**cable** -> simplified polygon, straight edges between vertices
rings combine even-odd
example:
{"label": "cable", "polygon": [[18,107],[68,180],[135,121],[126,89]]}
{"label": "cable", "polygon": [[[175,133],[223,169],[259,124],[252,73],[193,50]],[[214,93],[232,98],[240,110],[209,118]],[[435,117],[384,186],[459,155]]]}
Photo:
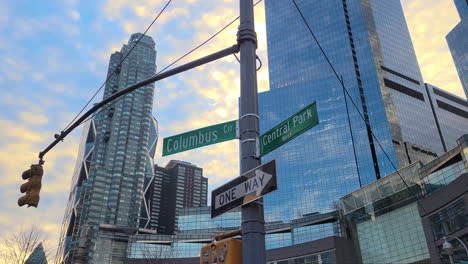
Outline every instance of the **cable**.
{"label": "cable", "polygon": [[[351,124],[350,116],[349,112],[348,105],[347,101],[344,86],[343,88],[343,92],[345,104],[347,115],[348,122],[350,133],[353,149],[353,151],[355,159],[355,164],[357,171],[359,183],[360,188],[364,187],[362,185],[362,184],[359,166],[358,167],[358,162],[356,150],[355,145],[353,132]],[[341,76],[341,80],[343,81],[343,79]]]}
{"label": "cable", "polygon": [[[295,0],[292,0],[301,17],[315,41],[321,52],[324,56],[327,62],[338,80],[358,113],[361,118],[366,124],[368,123],[361,112],[346,88],[343,81],[339,76],[333,65],[330,61],[328,57],[317,38],[313,32],[307,21],[301,11]],[[394,170],[398,175],[408,189],[410,188],[409,186],[398,170],[389,156],[386,152],[378,139],[371,129],[369,130],[372,136],[376,141],[382,151],[387,159],[390,163]],[[416,198],[417,201],[423,210],[426,214],[427,212],[423,206],[420,202],[418,198]]]}
{"label": "cable", "polygon": [[[236,21],[239,19],[239,16],[238,16],[217,32],[201,44],[196,47],[182,56],[178,59],[164,68],[164,69],[159,72],[158,73],[158,74],[163,71],[170,67],[179,61],[187,56],[191,53],[196,50],[210,41],[218,35],[223,31],[230,26]],[[263,0],[258,0],[254,5],[254,7],[259,4]]]}
{"label": "cable", "polygon": [[[178,62],[206,44],[213,39],[223,31],[230,26],[236,21],[239,19],[239,15],[225,26],[223,27],[210,37],[206,40],[177,59],[173,62],[168,65],[156,74],[156,75],[161,73],[163,72]],[[88,121],[94,117],[95,116],[106,110],[114,105],[123,98],[128,95],[125,95],[121,97],[112,102],[111,104],[105,107],[104,107],[94,115],[81,122],[80,125]],[[259,0],[253,5],[255,6],[264,0]]]}
{"label": "cable", "polygon": [[256,58],[259,62],[260,64],[258,68],[255,70],[258,71],[262,68],[263,63],[262,65],[262,62],[258,56],[256,56]]}
{"label": "cable", "polygon": [[[110,75],[93,95],[85,105],[79,112],[72,120],[62,131],[66,130],[78,117],[91,102],[107,83],[121,65],[132,52],[133,50],[139,43],[143,37],[137,39],[137,41],[126,55],[115,68]],[[159,13],[157,15],[146,29],[143,34],[144,37],[148,31],[161,15],[169,5],[172,1],[173,0],[169,0]]]}

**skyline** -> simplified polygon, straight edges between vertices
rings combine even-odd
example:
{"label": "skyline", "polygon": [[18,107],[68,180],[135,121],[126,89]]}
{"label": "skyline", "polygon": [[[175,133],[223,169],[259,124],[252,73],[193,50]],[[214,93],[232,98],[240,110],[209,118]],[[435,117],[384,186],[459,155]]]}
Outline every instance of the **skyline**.
{"label": "skyline", "polygon": [[[16,199],[20,196],[21,172],[37,161],[37,153],[52,141],[52,135],[60,131],[78,112],[105,78],[106,65],[111,53],[119,49],[132,32],[142,32],[166,2],[132,1],[109,2],[96,8],[72,1],[66,1],[61,5],[57,0],[47,9],[42,6],[36,7],[34,3],[23,10],[17,10],[13,3],[5,3],[6,8],[1,11],[2,22],[13,21],[14,33],[8,33],[4,23],[0,28],[6,37],[0,43],[4,62],[1,67],[0,83],[13,89],[4,91],[1,124],[6,130],[1,142],[2,172],[5,178],[1,187],[4,203],[1,208],[2,214],[15,217],[2,217],[0,221],[3,230],[12,230],[16,223],[28,224],[39,219],[46,219],[45,231],[51,233],[51,242],[57,244],[59,228],[65,207],[77,153],[77,148],[82,128],[78,129],[45,157],[46,162],[41,199],[38,210],[17,208]],[[156,93],[153,112],[159,123],[161,138],[209,125],[228,121],[237,117],[238,77],[238,64],[233,56],[156,84]],[[214,9],[209,1],[186,0],[172,3],[149,33],[156,41],[157,58],[156,63],[160,70],[180,55],[208,37],[237,15],[237,1],[222,1],[222,6]],[[430,7],[419,10],[426,1],[402,1],[407,21],[425,81],[462,96],[463,92],[445,42],[445,36],[458,21],[458,16],[452,15],[453,24],[447,25],[446,33],[440,22],[437,27],[421,24],[418,19],[430,21],[427,17],[435,13],[448,20],[448,14],[456,13],[453,1],[430,1],[434,11],[421,14]],[[164,165],[171,159],[187,160],[203,168],[211,189],[238,175],[238,144],[234,141],[161,158],[161,139],[158,144],[155,161],[159,165]],[[268,90],[268,78],[263,3],[256,7],[257,27],[260,42],[258,54],[264,64],[259,74],[259,91]],[[233,25],[215,41],[183,61],[183,63],[235,43],[236,25]],[[431,38],[445,44],[445,48],[426,39],[428,29],[445,35]],[[446,61],[446,52],[454,73],[441,73],[450,68]],[[191,28],[198,33],[195,37],[187,35]],[[64,21],[57,15],[47,17],[48,12],[63,15]],[[206,26],[201,23],[206,17],[211,17]],[[98,102],[103,97],[100,93],[93,102]],[[170,30],[174,27],[181,30],[175,34]],[[27,75],[31,72],[32,81],[27,81]],[[144,8],[151,4],[152,13]],[[8,12],[20,16],[15,19]],[[436,10],[452,10],[445,13]],[[24,16],[32,17],[25,22]],[[21,215],[27,216],[25,220],[21,220]],[[202,13],[203,8],[211,12]],[[182,8],[186,3],[190,8]],[[113,30],[114,35],[106,30]]]}

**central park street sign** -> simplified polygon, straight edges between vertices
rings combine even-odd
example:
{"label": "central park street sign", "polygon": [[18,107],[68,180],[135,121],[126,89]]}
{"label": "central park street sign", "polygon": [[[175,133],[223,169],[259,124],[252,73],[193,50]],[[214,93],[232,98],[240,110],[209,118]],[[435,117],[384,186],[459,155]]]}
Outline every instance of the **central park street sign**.
{"label": "central park street sign", "polygon": [[301,110],[267,132],[260,136],[260,156],[263,156],[298,136],[319,123],[316,103],[314,102]]}
{"label": "central park street sign", "polygon": [[226,141],[231,140],[237,138],[237,132],[238,128],[237,124],[237,120],[227,122],[191,131],[170,137],[164,138],[163,143],[163,156],[165,156],[181,152],[192,149],[201,147]]}
{"label": "central park street sign", "polygon": [[273,160],[269,162],[253,169],[240,176],[235,179],[212,191],[211,202],[211,217],[217,216],[232,209],[258,199],[266,194],[271,192],[277,189],[276,165],[276,161]]}

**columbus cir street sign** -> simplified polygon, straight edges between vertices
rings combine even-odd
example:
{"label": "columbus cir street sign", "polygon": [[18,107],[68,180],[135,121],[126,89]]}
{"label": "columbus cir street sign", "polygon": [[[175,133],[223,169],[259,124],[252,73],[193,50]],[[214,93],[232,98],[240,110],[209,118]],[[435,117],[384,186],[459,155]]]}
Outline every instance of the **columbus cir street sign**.
{"label": "columbus cir street sign", "polygon": [[232,209],[258,199],[266,194],[271,192],[277,189],[276,165],[276,161],[274,160],[253,169],[222,186],[212,191],[211,202],[211,217],[217,216]]}
{"label": "columbus cir street sign", "polygon": [[263,156],[298,136],[319,123],[316,103],[314,102],[301,110],[267,132],[260,136],[260,156]]}
{"label": "columbus cir street sign", "polygon": [[238,128],[236,120],[203,128],[187,132],[177,135],[166,138],[164,138],[163,143],[163,156],[165,156],[189,150],[234,139],[237,138],[237,132]]}

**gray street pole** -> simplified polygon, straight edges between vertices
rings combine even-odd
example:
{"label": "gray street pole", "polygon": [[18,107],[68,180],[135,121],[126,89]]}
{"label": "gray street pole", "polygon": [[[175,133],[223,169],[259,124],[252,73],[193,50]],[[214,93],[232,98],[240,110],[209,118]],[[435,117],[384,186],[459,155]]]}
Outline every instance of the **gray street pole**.
{"label": "gray street pole", "polygon": [[[260,159],[257,155],[257,142],[259,135],[258,101],[257,88],[256,63],[256,56],[257,40],[254,25],[254,21],[253,0],[240,0],[240,23],[238,35],[238,43],[240,47],[240,65],[241,87],[239,118],[240,128],[240,161],[241,173],[244,173],[260,165]],[[243,264],[259,264],[266,263],[263,199],[259,199],[242,207],[242,254]]]}

